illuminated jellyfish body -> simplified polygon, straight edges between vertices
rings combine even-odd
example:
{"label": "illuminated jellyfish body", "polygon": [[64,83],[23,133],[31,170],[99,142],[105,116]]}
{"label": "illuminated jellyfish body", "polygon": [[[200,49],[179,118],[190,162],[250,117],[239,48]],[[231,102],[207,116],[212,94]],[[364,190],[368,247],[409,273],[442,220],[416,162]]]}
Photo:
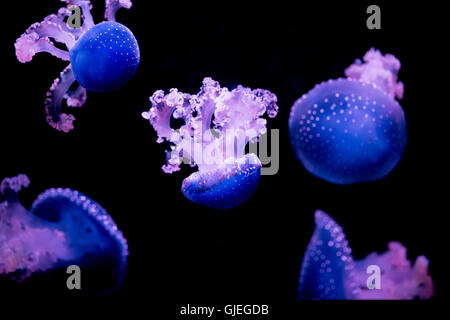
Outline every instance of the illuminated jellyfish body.
{"label": "illuminated jellyfish body", "polygon": [[[184,160],[192,166],[197,165],[198,171],[193,173],[182,182],[182,191],[186,198],[196,203],[218,209],[226,209],[240,205],[252,195],[258,185],[261,169],[261,162],[255,154],[245,154],[246,143],[257,141],[260,135],[266,132],[266,120],[260,117],[267,113],[270,118],[275,117],[278,111],[277,100],[276,96],[267,90],[259,89],[253,90],[240,86],[230,91],[226,88],[221,88],[219,83],[209,78],[205,78],[199,94],[193,95],[182,93],[173,88],[166,96],[162,90],[156,91],[150,98],[152,106],[149,111],[142,114],[144,118],[149,120],[158,135],[158,144],[166,140],[171,144],[171,149],[167,156],[167,164],[162,167],[164,172],[171,173],[180,170],[180,165]],[[170,122],[172,117],[183,123],[179,129],[173,129]]]}
{"label": "illuminated jellyfish body", "polygon": [[[423,256],[418,257],[412,267],[406,256],[406,248],[397,242],[390,242],[386,253],[378,254],[374,252],[368,255],[365,259],[356,261],[352,259],[351,251],[342,229],[332,218],[322,211],[315,211],[315,230],[305,253],[301,269],[299,285],[299,299],[340,300],[344,299],[351,300],[367,300],[382,299],[387,300],[430,299],[434,293],[432,278],[428,275],[428,260]],[[374,273],[370,268],[367,274],[368,266],[379,266],[381,276],[379,289],[375,288],[369,290],[368,279]],[[370,279],[370,285],[375,284]]]}
{"label": "illuminated jellyfish body", "polygon": [[[127,242],[107,212],[98,204],[84,195],[74,190],[68,189],[49,189],[37,197],[28,212],[18,201],[18,193],[21,188],[29,186],[29,179],[22,174],[16,177],[3,179],[0,188],[0,274],[20,282],[33,275],[37,276],[72,265],[76,265],[80,267],[83,277],[82,285],[83,293],[103,293],[118,288],[121,283],[126,270],[128,251]],[[62,281],[65,288],[67,274]]]}
{"label": "illuminated jellyfish body", "polygon": [[[86,99],[86,89],[99,92],[111,91],[121,87],[131,80],[138,67],[140,56],[138,44],[132,32],[122,24],[115,22],[115,12],[121,7],[130,8],[132,4],[130,0],[106,0],[106,6],[105,17],[108,21],[95,25],[90,12],[92,6],[88,0],[60,0],[67,3],[67,8],[63,7],[55,14],[49,15],[42,22],[33,24],[15,43],[16,55],[18,60],[23,63],[31,61],[35,54],[44,51],[70,63],[52,85],[45,101],[46,120],[53,128],[65,132],[72,130],[75,116],[61,112],[62,99],[66,99],[68,107],[81,107]],[[70,28],[64,20],[72,14],[70,10],[71,6],[77,6],[82,9],[83,23],[81,28]],[[51,39],[66,46],[67,51],[55,47]],[[80,84],[75,90],[70,90],[75,80]]]}
{"label": "illuminated jellyfish body", "polygon": [[329,80],[318,85],[295,102],[291,110],[289,125],[292,146],[298,158],[307,170],[322,179],[339,184],[348,184],[372,181],[385,177],[398,163],[404,151],[406,143],[406,123],[403,110],[394,97],[403,98],[403,84],[397,81],[397,74],[400,68],[400,62],[393,55],[387,54],[383,56],[378,50],[372,49],[364,55],[364,63],[358,60],[345,71],[346,79]]}

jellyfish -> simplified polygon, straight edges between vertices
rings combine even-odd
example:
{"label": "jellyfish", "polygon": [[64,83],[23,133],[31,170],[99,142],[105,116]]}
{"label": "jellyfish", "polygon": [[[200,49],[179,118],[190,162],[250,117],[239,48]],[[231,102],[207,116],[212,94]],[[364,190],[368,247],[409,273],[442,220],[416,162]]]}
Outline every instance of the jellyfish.
{"label": "jellyfish", "polygon": [[6,178],[1,182],[0,189],[0,275],[21,283],[33,275],[39,275],[66,268],[74,265],[79,267],[84,280],[87,274],[90,281],[82,281],[81,290],[86,293],[107,293],[119,288],[121,284],[126,271],[128,252],[127,242],[123,235],[107,212],[97,203],[82,193],[71,189],[53,188],[46,191],[39,195],[33,203],[30,210],[26,210],[18,200],[18,194],[21,189],[28,187],[30,181],[26,175],[22,174],[15,177]]}
{"label": "jellyfish", "polygon": [[402,99],[404,84],[397,81],[397,75],[400,68],[400,61],[390,54],[382,55],[379,51],[372,48],[364,55],[364,63],[358,60],[345,70],[346,78],[325,81],[319,84],[295,102],[291,110],[289,121],[291,144],[298,159],[309,172],[322,179],[337,184],[349,184],[373,181],[383,178],[396,166],[403,154],[406,143],[406,123],[403,110],[395,98]]}
{"label": "jellyfish", "polygon": [[257,142],[260,135],[265,134],[267,120],[261,117],[265,114],[272,119],[278,113],[277,98],[273,93],[262,89],[251,90],[240,85],[231,91],[226,88],[221,88],[218,82],[210,78],[205,78],[199,93],[194,95],[179,92],[177,89],[171,89],[167,95],[160,89],[150,97],[151,107],[148,112],[143,112],[142,116],[149,121],[158,134],[158,144],[168,140],[171,149],[167,154],[167,163],[162,168],[165,173],[172,173],[180,170],[180,164],[183,162],[199,169],[182,182],[182,194],[192,202],[216,209],[228,209],[239,205],[248,200],[257,187],[261,172],[261,163],[258,157],[252,153],[246,154],[246,145],[250,142]]}
{"label": "jellyfish", "polygon": [[[78,108],[82,106],[86,99],[86,90],[101,92],[111,91],[120,88],[130,81],[137,70],[140,58],[139,48],[133,33],[125,26],[115,21],[115,12],[122,7],[129,9],[132,4],[130,0],[106,0],[105,22],[95,24],[90,12],[92,6],[89,0],[60,0],[67,3],[67,7],[61,8],[58,13],[47,16],[42,22],[32,24],[21,37],[16,40],[15,45],[17,59],[23,63],[31,61],[35,54],[41,52],[47,52],[58,58],[70,62],[51,86],[45,100],[45,107],[46,119],[50,126],[60,131],[69,132],[74,128],[73,123],[75,117],[71,114],[61,113],[61,105],[65,98],[68,107]],[[80,28],[71,28],[64,20],[71,15],[71,9],[74,5],[82,9],[83,23]],[[67,51],[56,47],[55,42],[66,46]],[[79,84],[72,90],[76,80]]]}
{"label": "jellyfish", "polygon": [[[372,253],[362,260],[353,260],[350,247],[341,227],[328,215],[319,209],[315,214],[315,230],[303,258],[298,289],[299,299],[340,300],[393,300],[430,299],[434,294],[432,278],[428,274],[428,267],[429,261],[423,256],[418,256],[413,266],[406,256],[407,249],[399,242],[389,242],[388,251],[381,254]],[[379,288],[368,285],[373,285],[371,277],[373,266],[379,268],[380,274]]]}

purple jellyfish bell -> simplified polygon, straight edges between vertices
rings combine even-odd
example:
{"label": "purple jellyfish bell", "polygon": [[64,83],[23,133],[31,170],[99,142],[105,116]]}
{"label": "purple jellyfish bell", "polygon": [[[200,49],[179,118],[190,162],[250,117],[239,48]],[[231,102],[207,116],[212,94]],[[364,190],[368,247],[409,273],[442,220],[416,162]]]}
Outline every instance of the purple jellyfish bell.
{"label": "purple jellyfish bell", "polygon": [[[387,300],[430,299],[434,294],[432,278],[428,274],[428,260],[423,256],[419,256],[413,266],[406,256],[406,248],[397,242],[389,242],[388,251],[381,254],[371,253],[364,259],[355,261],[352,257],[352,251],[346,239],[342,229],[332,218],[322,211],[315,211],[315,230],[303,258],[298,289],[299,299],[338,300],[366,300],[383,299]],[[380,268],[379,288],[372,286],[370,268]]]}
{"label": "purple jellyfish bell", "polygon": [[[184,161],[192,166],[197,165],[198,170],[183,181],[182,191],[185,196],[193,202],[217,209],[228,209],[239,205],[246,201],[254,192],[258,184],[261,170],[261,162],[255,154],[245,154],[245,148],[248,142],[256,142],[260,135],[266,132],[266,120],[261,117],[266,113],[271,118],[275,117],[278,111],[277,98],[274,94],[266,90],[260,89],[253,90],[240,86],[230,91],[226,88],[221,88],[219,83],[209,78],[205,78],[199,94],[193,95],[182,93],[173,88],[166,96],[162,90],[156,91],[150,98],[152,106],[148,112],[144,112],[142,116],[150,121],[158,136],[157,142],[162,143],[165,139],[171,144],[170,151],[167,156],[167,164],[162,167],[164,172],[171,173],[180,170],[180,164]],[[178,129],[171,128],[171,117],[184,123]]]}
{"label": "purple jellyfish bell", "polygon": [[[130,8],[132,4],[130,0],[106,0],[105,18],[109,21],[95,24],[90,12],[92,6],[89,0],[60,0],[67,3],[67,7],[61,8],[58,13],[47,16],[42,22],[33,24],[21,37],[16,40],[15,46],[17,59],[23,63],[31,61],[35,54],[44,51],[70,63],[52,85],[45,101],[45,109],[47,122],[54,128],[64,132],[68,132],[73,129],[74,116],[61,112],[62,99],[66,99],[67,107],[81,107],[86,99],[86,90],[102,92],[118,89],[130,81],[137,69],[140,57],[138,44],[132,32],[122,24],[115,22],[115,12],[121,7]],[[80,28],[71,28],[64,20],[71,15],[70,9],[73,5],[81,8],[84,22]],[[63,50],[54,46],[54,41],[66,45],[67,50]],[[69,89],[76,80],[80,85],[74,90]]]}
{"label": "purple jellyfish bell", "polygon": [[[29,186],[29,179],[22,174],[16,177],[3,179],[0,188],[0,274],[20,282],[32,276],[38,276],[75,265],[80,267],[82,274],[82,293],[95,294],[108,292],[119,287],[125,274],[127,262],[128,250],[127,242],[109,215],[100,205],[79,192],[69,189],[49,189],[37,197],[29,212],[18,201],[18,193],[21,188]],[[65,286],[65,279],[60,280],[56,287]]]}
{"label": "purple jellyfish bell", "polygon": [[397,81],[397,75],[400,68],[400,61],[390,54],[382,55],[378,50],[372,49],[364,55],[364,63],[358,60],[345,70],[346,79],[330,80],[320,83],[294,103],[289,120],[289,127],[292,146],[297,157],[307,170],[322,179],[336,184],[348,184],[378,180],[384,177],[396,166],[403,154],[406,144],[406,122],[403,110],[395,98],[401,99],[403,95],[403,83]]}

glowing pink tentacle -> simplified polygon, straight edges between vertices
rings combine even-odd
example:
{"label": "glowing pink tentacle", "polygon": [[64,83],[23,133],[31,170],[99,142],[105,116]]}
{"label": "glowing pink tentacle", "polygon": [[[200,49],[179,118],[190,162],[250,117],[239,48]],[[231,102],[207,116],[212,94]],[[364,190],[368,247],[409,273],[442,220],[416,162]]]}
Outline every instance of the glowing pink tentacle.
{"label": "glowing pink tentacle", "polygon": [[74,128],[73,123],[75,117],[70,114],[61,113],[61,106],[63,98],[67,98],[69,100],[68,104],[72,106],[81,106],[84,102],[86,96],[82,94],[78,97],[74,94],[68,94],[69,88],[75,82],[75,78],[71,69],[71,65],[68,65],[63,71],[60,76],[60,78],[57,78],[52,85],[45,101],[45,106],[46,118],[49,125],[56,129],[64,132],[68,132]]}
{"label": "glowing pink tentacle", "polygon": [[105,3],[106,8],[104,17],[109,21],[116,21],[115,16],[116,11],[122,7],[127,9],[131,8],[132,4],[133,3],[129,0],[106,0]]}
{"label": "glowing pink tentacle", "polygon": [[369,82],[374,84],[393,98],[403,99],[404,84],[398,80],[398,75],[401,65],[400,61],[396,57],[391,54],[382,55],[380,51],[372,48],[364,55],[364,64],[358,59],[345,70],[345,75],[349,78],[357,79],[365,82]]}
{"label": "glowing pink tentacle", "polygon": [[[266,132],[266,120],[260,117],[266,113],[270,117],[275,117],[278,111],[277,97],[269,91],[260,89],[253,90],[239,86],[230,92],[227,88],[221,88],[218,82],[210,78],[205,78],[199,93],[195,95],[181,93],[176,89],[171,89],[169,94],[165,95],[162,90],[156,91],[150,98],[152,106],[149,111],[142,113],[142,117],[149,120],[158,135],[158,144],[166,140],[172,144],[168,153],[167,163],[163,168],[163,172],[170,173],[180,170],[181,156],[192,160],[191,165],[198,165],[199,171],[208,170],[215,165],[207,161],[215,159],[224,160],[228,158],[230,150],[224,150],[229,146],[228,142],[237,140],[237,155],[233,156],[235,161],[244,155],[247,142],[256,139]],[[178,130],[174,130],[169,123],[173,114],[174,119],[182,119],[186,123]]]}
{"label": "glowing pink tentacle", "polygon": [[86,101],[87,95],[87,90],[83,87],[80,84],[76,89],[72,91],[68,91],[64,97],[67,101],[67,105],[70,107],[79,107],[83,106],[84,102]]}
{"label": "glowing pink tentacle", "polygon": [[92,10],[92,5],[90,1],[88,0],[60,0],[63,2],[67,3],[67,8],[69,8],[72,6],[78,6],[81,8],[83,16],[83,25],[81,29],[85,31],[89,29],[95,25],[93,18],[90,12],[91,8]]}
{"label": "glowing pink tentacle", "polygon": [[17,59],[21,62],[24,63],[31,61],[33,57],[36,53],[43,52],[47,52],[51,54],[56,57],[66,61],[70,61],[69,52],[56,48],[51,41],[47,38],[41,38],[35,33],[26,33],[16,40],[15,46]]}
{"label": "glowing pink tentacle", "polygon": [[[413,266],[407,258],[407,249],[399,242],[392,241],[388,245],[388,251],[384,252],[380,254],[373,252],[363,259],[355,261],[355,279],[360,288],[361,288],[354,298],[357,299],[372,299],[395,300],[401,300],[418,298],[421,299],[430,299],[434,294],[434,288],[432,279],[428,272],[428,260],[423,256],[418,256]],[[369,265],[377,265],[381,270],[381,288],[378,290],[368,290],[366,284],[368,276],[366,270]]]}
{"label": "glowing pink tentacle", "polygon": [[27,175],[23,174],[19,174],[19,175],[14,177],[8,178],[4,178],[0,184],[0,194],[3,194],[6,189],[10,189],[15,192],[17,193],[23,188],[28,188],[30,181]]}

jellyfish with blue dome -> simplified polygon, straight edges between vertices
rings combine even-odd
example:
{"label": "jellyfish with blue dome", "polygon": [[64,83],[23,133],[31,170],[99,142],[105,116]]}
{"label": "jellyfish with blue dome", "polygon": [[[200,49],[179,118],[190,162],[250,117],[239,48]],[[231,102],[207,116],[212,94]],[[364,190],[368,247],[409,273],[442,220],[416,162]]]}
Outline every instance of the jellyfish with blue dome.
{"label": "jellyfish with blue dome", "polygon": [[[16,40],[15,45],[17,59],[23,63],[31,61],[36,53],[47,52],[60,59],[71,63],[62,71],[59,78],[54,81],[46,95],[45,104],[46,119],[50,126],[60,131],[68,132],[73,129],[74,115],[61,112],[62,100],[66,100],[67,106],[73,108],[81,107],[85,103],[87,91],[104,92],[115,90],[121,88],[131,80],[136,72],[139,64],[140,56],[139,46],[132,32],[124,25],[116,22],[115,15],[117,10],[123,7],[129,9],[133,4],[128,0],[106,0],[105,21],[96,25],[90,12],[92,6],[89,0],[60,0],[68,4],[60,9],[57,14],[52,14],[46,17],[42,22],[31,25],[21,37]],[[72,28],[65,20],[70,17],[75,6],[82,11],[83,24],[78,28]],[[68,50],[57,48],[56,43],[64,45]],[[78,82],[78,86],[73,89],[74,82]]]}
{"label": "jellyfish with blue dome", "polygon": [[351,184],[378,180],[388,175],[400,160],[404,152],[407,140],[405,115],[397,99],[402,99],[404,88],[403,83],[398,81],[398,73],[401,65],[399,60],[391,54],[383,54],[378,50],[372,48],[364,55],[364,62],[357,60],[344,71],[347,78],[326,81],[317,85],[295,102],[291,110],[289,121],[289,128],[292,147],[298,159],[309,172],[322,179],[337,184]]}
{"label": "jellyfish with blue dome", "polygon": [[[424,256],[418,256],[413,264],[407,257],[407,249],[399,242],[394,241],[389,242],[387,251],[380,254],[373,252],[360,260],[353,260],[352,250],[341,227],[336,221],[323,211],[317,210],[315,214],[315,229],[304,255],[299,278],[298,295],[299,300],[406,300],[419,299],[426,300],[432,298],[434,294],[434,288],[432,279],[428,272],[429,260]],[[374,285],[375,280],[371,278],[376,267],[379,272],[378,286]]]}
{"label": "jellyfish with blue dome", "polygon": [[[81,269],[82,279],[81,293],[86,294],[102,294],[112,292],[120,287],[126,272],[128,253],[127,241],[111,217],[101,205],[80,192],[66,188],[52,188],[40,194],[34,201],[29,210],[25,209],[19,201],[19,191],[29,186],[30,181],[26,175],[21,174],[15,177],[3,179],[0,185],[0,276],[19,283],[25,283],[29,278],[36,277],[66,269],[70,266],[77,266]],[[55,288],[66,288],[66,275],[63,279],[57,278],[54,284]],[[53,285],[48,281],[47,286]]]}
{"label": "jellyfish with blue dome", "polygon": [[247,201],[256,189],[261,173],[261,162],[255,153],[246,153],[246,145],[250,142],[257,142],[260,136],[266,132],[267,120],[262,117],[266,114],[270,118],[276,117],[278,110],[276,95],[267,90],[246,88],[240,85],[233,90],[223,87],[216,81],[208,77],[203,80],[203,85],[198,94],[189,94],[180,92],[175,87],[166,94],[162,90],[158,90],[150,97],[151,107],[148,111],[142,113],[143,117],[148,120],[157,133],[159,143],[166,141],[170,144],[170,149],[167,153],[167,162],[162,168],[165,173],[172,173],[180,170],[180,165],[184,163],[199,169],[183,181],[181,189],[185,197],[195,203],[216,209],[227,209],[235,207]]}

